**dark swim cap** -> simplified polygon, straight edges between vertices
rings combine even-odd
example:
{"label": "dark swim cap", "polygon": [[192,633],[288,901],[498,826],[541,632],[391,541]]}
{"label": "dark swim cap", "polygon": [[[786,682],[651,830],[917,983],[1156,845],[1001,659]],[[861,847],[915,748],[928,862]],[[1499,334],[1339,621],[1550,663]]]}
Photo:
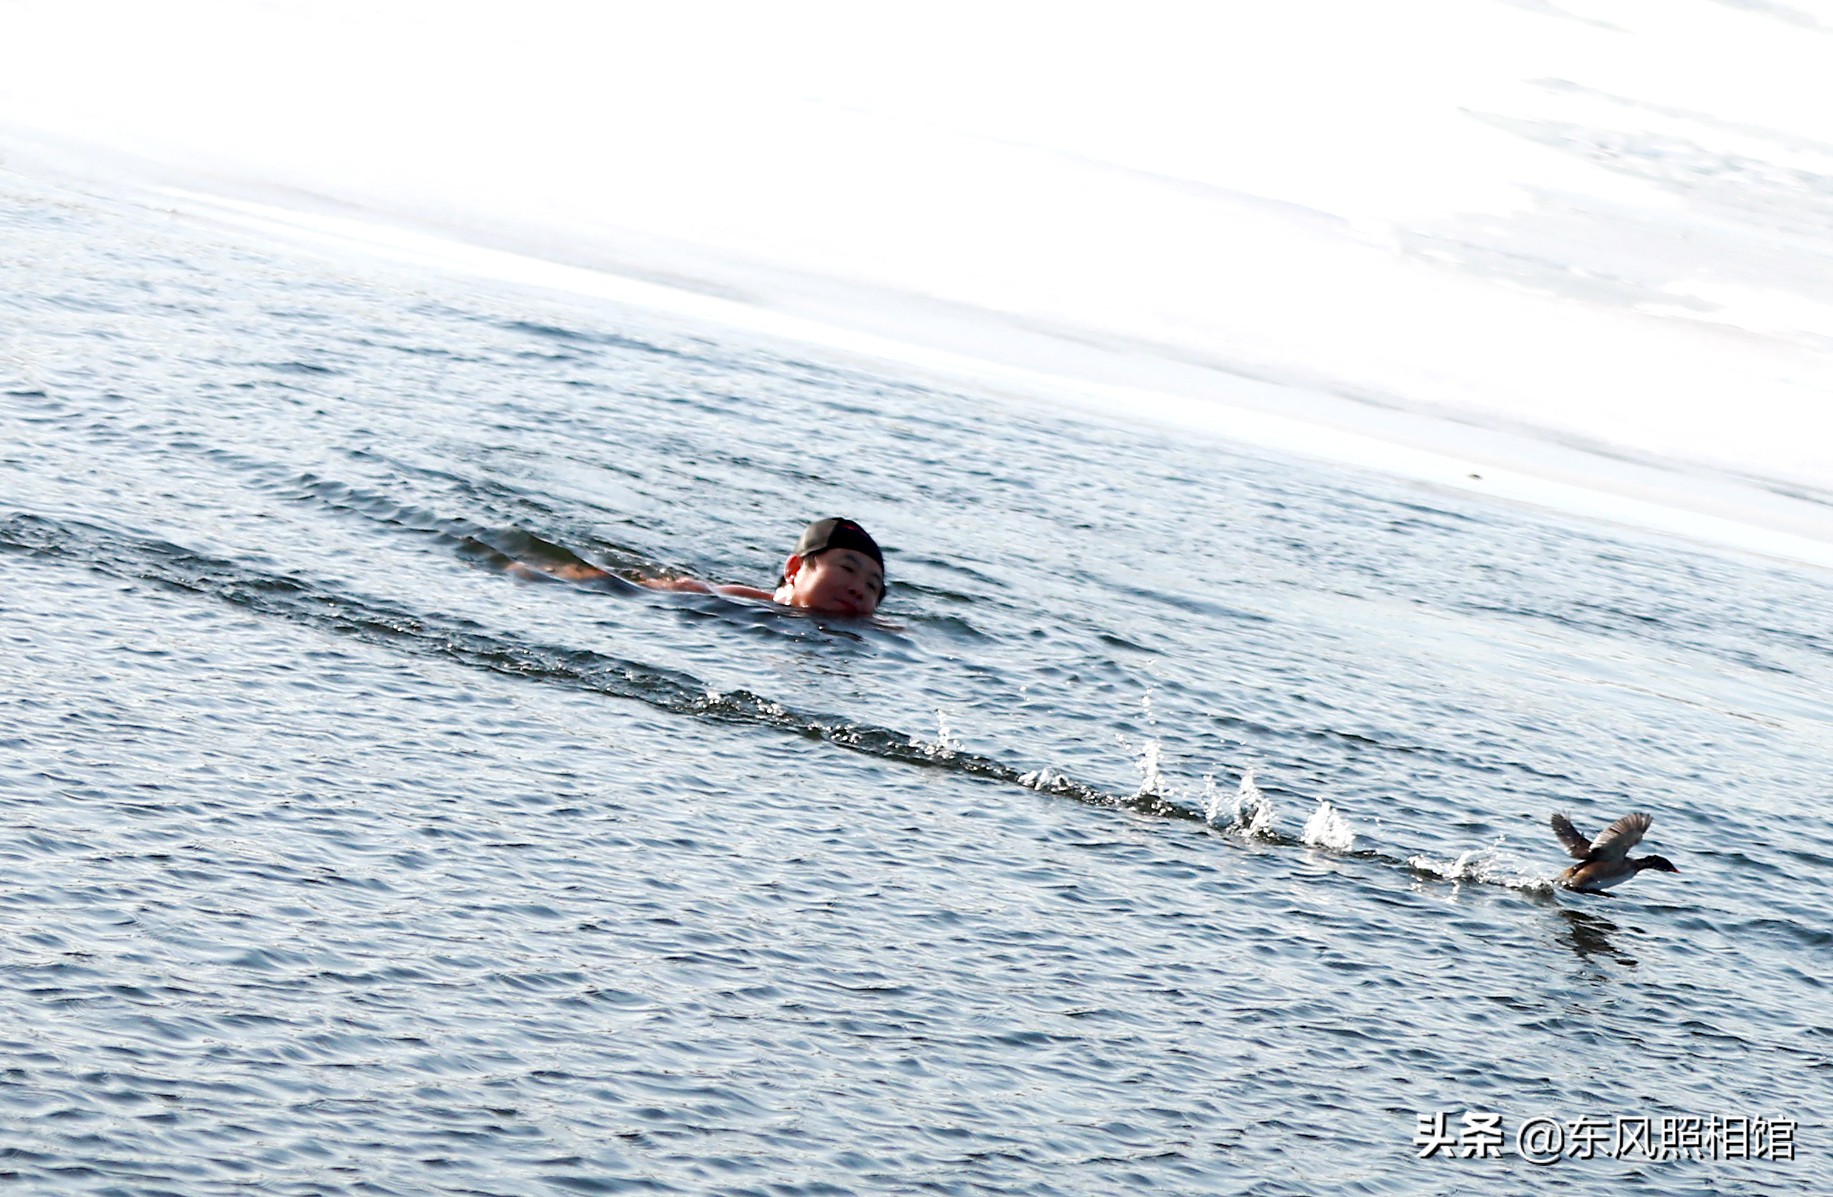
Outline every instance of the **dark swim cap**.
{"label": "dark swim cap", "polygon": [[795,555],[807,558],[831,549],[850,549],[869,556],[884,570],[885,564],[882,552],[871,536],[854,521],[839,517],[833,517],[812,522],[803,531],[794,550]]}

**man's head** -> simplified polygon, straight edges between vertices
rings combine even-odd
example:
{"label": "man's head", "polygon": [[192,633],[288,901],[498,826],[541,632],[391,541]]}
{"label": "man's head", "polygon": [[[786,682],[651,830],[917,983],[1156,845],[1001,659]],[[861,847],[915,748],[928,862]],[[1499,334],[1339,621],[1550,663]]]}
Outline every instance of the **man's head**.
{"label": "man's head", "polygon": [[816,521],[805,528],[786,564],[778,592],[778,602],[832,614],[867,617],[875,611],[886,592],[883,554],[876,542],[862,527],[848,519],[835,517]]}

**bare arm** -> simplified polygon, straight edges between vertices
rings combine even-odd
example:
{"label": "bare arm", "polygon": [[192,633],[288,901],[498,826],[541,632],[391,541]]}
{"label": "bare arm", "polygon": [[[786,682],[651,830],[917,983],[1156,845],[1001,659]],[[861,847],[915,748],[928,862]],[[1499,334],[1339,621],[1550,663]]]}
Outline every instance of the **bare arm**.
{"label": "bare arm", "polygon": [[693,578],[639,578],[639,584],[651,589],[681,592],[711,593],[729,597],[737,597],[769,601],[774,598],[774,592],[743,585],[712,585]]}
{"label": "bare arm", "polygon": [[591,566],[570,564],[548,567],[536,566],[525,562],[512,560],[503,566],[504,572],[515,578],[527,581],[552,581],[589,582],[612,577],[609,573]]}
{"label": "bare arm", "polygon": [[701,593],[710,593],[713,591],[706,584],[696,579],[688,578],[645,578],[637,579],[638,584],[650,589],[670,591]]}

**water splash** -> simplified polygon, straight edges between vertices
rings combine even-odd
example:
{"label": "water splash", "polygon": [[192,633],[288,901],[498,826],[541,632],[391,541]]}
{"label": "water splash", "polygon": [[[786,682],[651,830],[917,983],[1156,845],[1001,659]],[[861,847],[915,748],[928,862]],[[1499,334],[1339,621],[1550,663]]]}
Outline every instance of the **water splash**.
{"label": "water splash", "polygon": [[1046,766],[1042,768],[1020,774],[1016,781],[1022,786],[1044,792],[1051,792],[1060,785],[1068,781],[1066,776]]}
{"label": "water splash", "polygon": [[1338,852],[1347,852],[1353,849],[1356,835],[1348,822],[1330,802],[1320,797],[1317,807],[1305,824],[1300,837],[1305,844]]}
{"label": "water splash", "polygon": [[[1161,804],[1174,804],[1178,791],[1166,778],[1163,769],[1163,750],[1161,742],[1153,735],[1136,748],[1126,736],[1121,735],[1116,738],[1124,749],[1137,755],[1140,782],[1133,796],[1134,801],[1145,801]],[[1153,706],[1152,692],[1148,689],[1141,699],[1142,721],[1149,732],[1156,730],[1158,721]]]}
{"label": "water splash", "polygon": [[938,760],[952,760],[960,754],[963,743],[950,726],[945,711],[938,707],[935,711],[937,722],[937,738],[933,743],[925,741],[912,735],[908,745],[931,759]]}
{"label": "water splash", "polygon": [[1173,794],[1165,779],[1161,767],[1162,749],[1158,740],[1147,740],[1140,750],[1139,764],[1141,780],[1135,796],[1141,798],[1169,799]]}
{"label": "water splash", "polygon": [[1421,853],[1410,857],[1406,864],[1416,872],[1432,878],[1459,883],[1466,882],[1497,885],[1530,892],[1551,892],[1556,878],[1502,850],[1507,838],[1504,834],[1488,847],[1466,850],[1449,861],[1435,860]]}
{"label": "water splash", "polygon": [[1234,796],[1234,828],[1250,838],[1271,839],[1275,836],[1272,804],[1257,786],[1253,769],[1249,767],[1243,774]]}
{"label": "water splash", "polygon": [[1203,813],[1204,823],[1215,827],[1221,814],[1224,797],[1222,791],[1217,787],[1214,774],[1205,774],[1203,778],[1203,790],[1204,800]]}
{"label": "water splash", "polygon": [[935,712],[938,724],[938,745],[946,755],[951,756],[957,755],[962,747],[962,741],[954,733],[947,720],[946,714],[942,708],[938,707]]}

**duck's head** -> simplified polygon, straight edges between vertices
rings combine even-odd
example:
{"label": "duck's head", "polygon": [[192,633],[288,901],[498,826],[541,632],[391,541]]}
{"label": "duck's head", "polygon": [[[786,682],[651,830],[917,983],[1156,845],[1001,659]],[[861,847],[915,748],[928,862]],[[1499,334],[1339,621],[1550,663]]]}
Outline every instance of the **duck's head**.
{"label": "duck's head", "polygon": [[1652,869],[1658,871],[1678,874],[1679,870],[1671,861],[1664,857],[1655,855],[1638,858],[1634,861],[1637,871]]}

